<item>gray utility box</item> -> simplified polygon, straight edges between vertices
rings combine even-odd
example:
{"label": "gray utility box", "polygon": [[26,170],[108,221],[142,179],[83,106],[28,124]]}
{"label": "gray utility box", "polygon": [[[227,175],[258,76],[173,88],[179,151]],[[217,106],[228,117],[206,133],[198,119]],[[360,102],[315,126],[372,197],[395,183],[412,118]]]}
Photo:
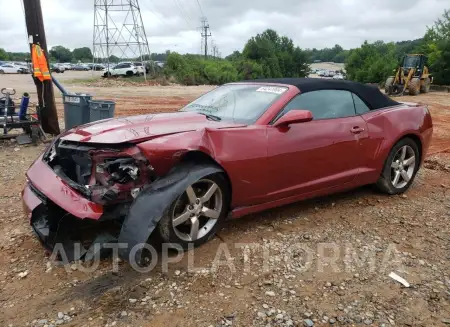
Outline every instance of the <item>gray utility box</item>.
{"label": "gray utility box", "polygon": [[63,94],[64,113],[65,129],[68,130],[76,126],[88,123],[90,120],[90,111],[89,102],[92,98],[92,96],[87,94],[73,93],[74,94],[68,93],[70,94]]}
{"label": "gray utility box", "polygon": [[105,119],[112,118],[114,117],[115,107],[115,102],[111,101],[103,100],[92,100],[94,101],[89,101],[90,115],[90,122],[92,122]]}

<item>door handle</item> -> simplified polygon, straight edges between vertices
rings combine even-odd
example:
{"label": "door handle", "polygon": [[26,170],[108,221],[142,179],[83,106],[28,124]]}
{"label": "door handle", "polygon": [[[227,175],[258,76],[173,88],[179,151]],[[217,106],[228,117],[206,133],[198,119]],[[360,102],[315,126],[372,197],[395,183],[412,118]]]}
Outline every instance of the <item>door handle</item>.
{"label": "door handle", "polygon": [[359,134],[364,131],[364,128],[358,127],[360,126],[356,126],[352,128],[351,129],[350,131],[354,134]]}

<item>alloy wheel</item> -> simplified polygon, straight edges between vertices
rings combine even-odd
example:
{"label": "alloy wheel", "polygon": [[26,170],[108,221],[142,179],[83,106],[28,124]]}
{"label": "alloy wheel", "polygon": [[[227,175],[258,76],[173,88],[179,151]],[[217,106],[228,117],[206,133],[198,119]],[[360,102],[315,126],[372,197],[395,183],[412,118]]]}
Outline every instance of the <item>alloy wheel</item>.
{"label": "alloy wheel", "polygon": [[416,159],[414,150],[408,145],[404,145],[406,146],[401,147],[394,156],[391,165],[391,182],[394,187],[399,189],[405,187],[414,175],[415,167],[415,161]]}
{"label": "alloy wheel", "polygon": [[222,191],[218,185],[214,181],[207,179],[202,179],[189,186],[177,200],[171,213],[172,225],[175,233],[180,239],[188,242],[192,242],[200,239],[210,232],[217,222],[221,214],[223,207],[223,198]]}

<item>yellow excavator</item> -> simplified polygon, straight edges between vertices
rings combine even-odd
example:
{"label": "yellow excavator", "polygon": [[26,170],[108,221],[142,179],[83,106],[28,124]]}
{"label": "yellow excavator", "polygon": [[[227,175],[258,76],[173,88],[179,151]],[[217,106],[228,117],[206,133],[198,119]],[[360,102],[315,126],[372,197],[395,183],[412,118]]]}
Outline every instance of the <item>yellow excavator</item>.
{"label": "yellow excavator", "polygon": [[391,95],[403,95],[406,90],[408,90],[409,95],[417,95],[420,93],[428,93],[430,90],[430,85],[433,80],[433,78],[429,71],[427,64],[427,57],[422,54],[409,54],[404,56],[402,62],[396,71],[395,76],[391,76],[386,80],[385,89],[386,94]]}

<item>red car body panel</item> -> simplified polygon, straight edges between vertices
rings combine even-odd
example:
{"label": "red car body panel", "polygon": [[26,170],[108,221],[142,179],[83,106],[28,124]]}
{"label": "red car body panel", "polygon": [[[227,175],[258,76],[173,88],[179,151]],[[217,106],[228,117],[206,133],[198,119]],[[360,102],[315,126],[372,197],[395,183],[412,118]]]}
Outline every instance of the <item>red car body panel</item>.
{"label": "red car body panel", "polygon": [[47,197],[56,204],[78,218],[88,218],[96,220],[102,216],[104,208],[100,205],[90,201],[74,190],[65,182],[59,177],[55,173],[42,159],[42,154],[30,168],[26,174],[29,182],[25,187],[22,193],[23,205],[27,213],[31,212],[40,202],[38,198],[30,189],[31,185]]}
{"label": "red car body panel", "polygon": [[[194,113],[180,113],[149,115],[107,120],[82,126],[62,135],[63,140],[101,144],[134,143],[151,164],[157,176],[163,176],[189,153],[200,152],[215,160],[226,172],[230,181],[232,190],[231,215],[236,217],[320,195],[341,191],[362,185],[376,182],[391,148],[398,140],[407,135],[412,135],[421,141],[422,161],[431,140],[432,126],[430,114],[425,107],[405,104],[368,112],[360,116],[307,122],[283,127],[273,127],[270,123],[288,102],[301,91],[294,86],[282,85],[289,88],[253,125],[211,121],[202,115]],[[98,219],[102,213],[102,206],[89,201],[80,194],[70,188],[39,158],[26,174],[32,184],[57,204],[76,217]],[[23,200],[29,209],[36,203],[25,187]]]}

